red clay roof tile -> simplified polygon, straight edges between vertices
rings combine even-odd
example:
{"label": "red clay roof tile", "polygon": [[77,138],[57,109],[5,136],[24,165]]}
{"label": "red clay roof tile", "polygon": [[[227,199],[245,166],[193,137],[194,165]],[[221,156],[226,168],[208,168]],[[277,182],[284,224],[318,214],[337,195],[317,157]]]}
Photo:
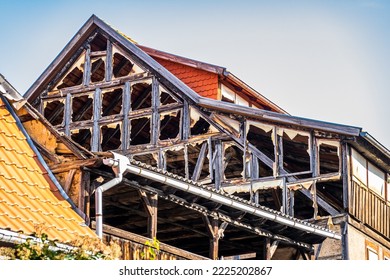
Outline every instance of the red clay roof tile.
{"label": "red clay roof tile", "polygon": [[218,95],[218,75],[214,73],[209,72],[199,69],[165,60],[160,58],[155,57],[153,58],[173,74],[181,80],[197,93],[204,97],[208,97],[210,98],[217,99]]}

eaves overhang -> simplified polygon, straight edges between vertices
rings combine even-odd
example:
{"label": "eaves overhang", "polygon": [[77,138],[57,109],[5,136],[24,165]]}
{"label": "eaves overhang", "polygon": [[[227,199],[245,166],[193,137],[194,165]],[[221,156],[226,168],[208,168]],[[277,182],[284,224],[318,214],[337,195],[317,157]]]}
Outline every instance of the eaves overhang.
{"label": "eaves overhang", "polygon": [[[160,184],[171,187],[176,189],[217,203],[244,213],[258,217],[266,220],[272,224],[279,224],[291,229],[300,231],[305,234],[317,236],[321,238],[331,238],[341,240],[341,235],[336,232],[290,216],[281,212],[253,203],[249,201],[210,187],[201,184],[193,181],[134,160],[130,160],[126,157],[113,152],[114,159],[109,158],[104,162],[110,166],[117,166],[126,162],[126,172],[139,176]],[[118,161],[124,161],[121,163]]]}
{"label": "eaves overhang", "polygon": [[218,112],[237,115],[271,123],[295,126],[308,129],[312,129],[351,136],[359,136],[362,129],[358,127],[351,126],[327,122],[293,116],[249,107],[230,103],[222,101],[219,101],[201,97],[198,104],[199,106]]}

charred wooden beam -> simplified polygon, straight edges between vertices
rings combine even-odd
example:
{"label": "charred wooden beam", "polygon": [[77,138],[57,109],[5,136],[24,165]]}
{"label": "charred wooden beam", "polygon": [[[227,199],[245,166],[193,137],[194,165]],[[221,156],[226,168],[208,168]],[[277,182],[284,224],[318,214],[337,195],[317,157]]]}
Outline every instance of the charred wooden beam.
{"label": "charred wooden beam", "polygon": [[65,135],[70,136],[70,132],[71,114],[72,110],[71,109],[71,95],[67,93],[65,101],[64,116],[64,121]]}
{"label": "charred wooden beam", "polygon": [[90,214],[90,200],[91,190],[90,173],[86,171],[81,171],[80,193],[79,198],[79,209],[81,209],[85,214],[86,212],[86,217],[88,217],[87,224],[88,226],[90,222],[89,220]]}
{"label": "charred wooden beam", "polygon": [[159,84],[157,80],[158,79],[152,78],[152,109],[151,130],[151,144],[156,145],[159,139],[160,133],[160,116],[158,112],[158,110],[160,103],[160,99]]}
{"label": "charred wooden beam", "polygon": [[101,132],[100,134],[99,120],[101,116],[101,91],[98,87],[94,92],[93,107],[93,125],[92,134],[91,147],[91,151],[96,152],[100,151],[101,147],[100,146]]}
{"label": "charred wooden beam", "polygon": [[151,194],[144,191],[145,190],[138,189],[138,191],[142,199],[143,203],[144,206],[148,216],[148,222],[147,226],[148,236],[153,239],[157,236],[157,198],[158,198],[157,194]]}
{"label": "charred wooden beam", "polygon": [[89,45],[88,45],[87,49],[85,53],[85,59],[83,77],[83,84],[84,86],[88,86],[90,84],[91,74],[91,56],[90,58],[91,49]]}
{"label": "charred wooden beam", "polygon": [[190,121],[191,123],[190,115],[190,111],[188,102],[185,99],[183,105],[183,110],[182,125],[181,130],[182,140],[187,140],[190,136]]}
{"label": "charred wooden beam", "polygon": [[[58,83],[61,78],[63,78],[64,74],[69,71],[70,67],[74,65],[74,63],[88,46],[91,41],[97,36],[97,32],[93,32],[92,34],[85,42],[82,46],[78,48],[62,69],[56,73],[56,75],[50,82],[47,88],[49,90],[55,85]],[[80,81],[76,82],[79,83]]]}
{"label": "charred wooden beam", "polygon": [[69,171],[73,169],[78,169],[84,167],[93,167],[97,166],[101,163],[101,159],[97,158],[90,158],[92,159],[74,160],[66,162],[60,162],[49,164],[48,165],[51,171],[55,174]]}
{"label": "charred wooden beam", "polygon": [[117,78],[114,80],[108,82],[104,81],[91,84],[87,86],[79,85],[67,88],[63,88],[58,91],[59,93],[50,92],[52,93],[48,96],[43,96],[41,97],[43,101],[59,98],[61,98],[68,93],[75,95],[79,95],[88,92],[95,91],[97,87],[103,90],[114,87],[123,85],[127,82],[132,82],[136,83],[145,80],[149,80],[151,77],[148,72],[141,73],[129,76]]}
{"label": "charred wooden beam", "polygon": [[209,170],[210,178],[213,182],[214,178],[214,174],[213,159],[213,153],[212,142],[212,138],[210,137],[207,138],[208,149],[209,165]]}
{"label": "charred wooden beam", "polygon": [[[343,207],[344,211],[348,212],[349,210],[349,204],[348,204],[350,199],[349,195],[351,194],[351,173],[352,173],[350,169],[351,167],[350,160],[349,147],[347,143],[343,143],[341,148],[342,156],[342,171],[341,176],[342,174],[343,188]],[[390,198],[387,199],[390,200]]]}
{"label": "charred wooden beam", "polygon": [[219,190],[222,184],[224,174],[223,169],[224,164],[223,163],[223,150],[222,143],[220,140],[216,140],[215,143],[215,155],[212,162],[213,162],[214,170],[214,177],[215,187],[218,191]]}
{"label": "charred wooden beam", "polygon": [[209,258],[214,260],[218,259],[218,255],[219,239],[220,238],[219,233],[218,219],[214,218],[209,219],[208,216],[203,215],[202,217],[207,229],[208,229],[208,233],[210,240]]}
{"label": "charred wooden beam", "polygon": [[201,149],[197,158],[197,161],[194,169],[193,174],[191,178],[192,181],[198,181],[201,174],[201,173],[206,155],[207,147],[207,142],[204,142],[202,145]]}
{"label": "charred wooden beam", "polygon": [[270,238],[265,238],[264,240],[263,249],[264,255],[263,259],[266,260],[271,260],[271,255],[270,250],[271,242]]}
{"label": "charred wooden beam", "polygon": [[112,63],[113,59],[112,46],[112,44],[110,40],[107,40],[106,57],[105,74],[105,80],[106,82],[110,82],[112,79],[112,75],[113,67]]}
{"label": "charred wooden beam", "polygon": [[77,169],[71,169],[66,176],[64,187],[64,192],[68,194],[70,189],[73,182],[74,175],[76,174]]}
{"label": "charred wooden beam", "polygon": [[282,189],[282,213],[288,214],[289,206],[289,193],[288,195],[289,190],[286,183],[286,178],[283,178]]}
{"label": "charred wooden beam", "polygon": [[124,89],[122,99],[123,108],[122,109],[123,119],[121,139],[122,149],[123,152],[127,150],[129,148],[130,144],[130,122],[128,116],[130,109],[131,103],[130,105],[131,100],[130,93],[130,83],[126,82],[124,86]]}
{"label": "charred wooden beam", "polygon": [[42,145],[38,142],[34,140],[33,139],[34,144],[38,149],[41,154],[52,162],[55,163],[60,163],[61,161],[59,157],[55,154],[47,149],[44,145]]}

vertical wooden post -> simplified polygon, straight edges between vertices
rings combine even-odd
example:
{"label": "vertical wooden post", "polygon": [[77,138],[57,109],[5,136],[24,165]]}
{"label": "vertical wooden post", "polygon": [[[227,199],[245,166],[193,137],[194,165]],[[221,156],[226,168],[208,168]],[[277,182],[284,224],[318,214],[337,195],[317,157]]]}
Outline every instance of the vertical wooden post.
{"label": "vertical wooden post", "polygon": [[216,218],[212,218],[210,223],[210,221],[207,216],[203,216],[202,218],[206,225],[210,238],[210,246],[209,255],[210,259],[214,260],[218,259],[219,243],[219,230],[218,219]]}
{"label": "vertical wooden post", "polygon": [[317,177],[319,174],[319,158],[318,153],[317,140],[313,132],[312,132],[310,136],[311,143],[310,144],[310,155],[311,153],[310,162],[312,174],[312,177]]}
{"label": "vertical wooden post", "polygon": [[161,148],[160,148],[158,152],[158,159],[157,166],[159,169],[166,170],[166,168],[164,168],[165,164],[164,163],[164,153]]}
{"label": "vertical wooden post", "polygon": [[[38,106],[38,110],[43,116],[44,114],[44,102],[40,96],[38,97],[37,97],[36,101],[35,101],[32,103],[34,107],[34,104],[39,104]],[[47,95],[47,91],[45,90],[42,94],[42,96],[46,96]]]}
{"label": "vertical wooden post", "polygon": [[93,108],[93,124],[91,146],[91,151],[96,152],[100,151],[101,150],[100,139],[100,132],[99,121],[101,114],[101,89],[97,88],[94,93]]}
{"label": "vertical wooden post", "polygon": [[112,54],[112,44],[110,40],[107,40],[106,58],[105,77],[105,81],[108,82],[112,80],[112,63],[113,59]]}
{"label": "vertical wooden post", "polygon": [[211,224],[213,232],[213,237],[211,238],[210,247],[210,258],[214,260],[218,259],[219,244],[218,227],[218,220],[216,219],[212,219]]}
{"label": "vertical wooden post", "polygon": [[157,206],[158,198],[157,194],[152,194],[149,199],[151,204],[152,210],[149,217],[148,218],[148,234],[150,238],[156,238],[157,236]]}
{"label": "vertical wooden post", "polygon": [[126,82],[124,86],[123,97],[122,96],[123,110],[123,120],[122,127],[123,125],[121,138],[122,150],[124,151],[128,149],[129,148],[130,140],[130,122],[128,116],[130,109],[130,104],[131,100],[130,95],[130,88],[131,86],[129,82]]}
{"label": "vertical wooden post", "polygon": [[144,207],[148,216],[148,221],[147,225],[148,237],[151,238],[156,238],[157,236],[157,209],[158,195],[153,193],[153,194],[146,193],[145,191],[139,189],[139,193],[142,199]]}
{"label": "vertical wooden post", "polygon": [[64,116],[64,117],[65,135],[70,136],[70,126],[72,114],[72,110],[71,103],[72,103],[71,94],[69,93],[67,93],[65,101]]}
{"label": "vertical wooden post", "polygon": [[342,237],[341,243],[342,241],[342,259],[344,260],[348,260],[349,258],[348,238],[348,223],[344,221],[345,222],[341,222],[340,226],[340,230],[342,234],[341,233]]}
{"label": "vertical wooden post", "polygon": [[259,178],[259,165],[258,158],[252,154],[251,155],[251,179],[254,180]]}
{"label": "vertical wooden post", "polygon": [[183,110],[182,115],[183,113],[182,120],[183,120],[182,123],[181,134],[182,140],[187,140],[190,136],[190,110],[188,102],[185,100],[184,99],[183,106]]}
{"label": "vertical wooden post", "polygon": [[214,180],[213,163],[213,154],[212,141],[210,136],[207,140],[208,145],[208,149],[209,165],[209,169],[210,179],[213,180]]}
{"label": "vertical wooden post", "polygon": [[244,144],[243,159],[243,177],[244,179],[251,178],[251,174],[247,174],[252,172],[250,171],[252,170],[248,170],[247,161],[246,161],[248,153],[249,153],[248,149],[247,140],[246,125],[246,121],[242,121],[240,124],[240,137],[242,140]]}
{"label": "vertical wooden post", "polygon": [[311,191],[313,199],[313,218],[316,219],[317,219],[318,214],[318,210],[317,195],[317,182],[318,181],[314,180],[312,185],[311,187]]}
{"label": "vertical wooden post", "polygon": [[158,110],[160,102],[160,99],[159,84],[156,78],[154,77],[153,76],[152,83],[152,109],[151,130],[151,144],[156,145],[158,141],[160,133],[160,118]]}
{"label": "vertical wooden post", "polygon": [[[316,137],[315,137],[313,131],[310,138],[311,140],[311,148],[310,146],[311,152],[311,163],[312,177],[314,178],[318,176],[320,172],[319,165],[318,145]],[[314,180],[312,185],[311,188],[311,192],[313,200],[313,210],[314,208],[313,218],[316,219],[318,213],[317,194],[317,184],[315,180]]]}
{"label": "vertical wooden post", "polygon": [[283,169],[283,138],[278,133],[280,128],[274,127],[274,135],[275,149],[274,147],[275,153],[275,165],[274,172],[275,176],[276,176],[280,175]]}
{"label": "vertical wooden post", "polygon": [[289,209],[289,201],[288,190],[286,182],[286,177],[283,177],[282,182],[283,180],[282,191],[282,213],[283,213],[287,214]]}
{"label": "vertical wooden post", "polygon": [[89,44],[85,53],[85,59],[83,77],[83,84],[84,86],[88,86],[90,84],[91,72],[91,61],[90,57],[91,49]]}
{"label": "vertical wooden post", "polygon": [[351,188],[350,172],[350,161],[349,148],[347,144],[348,143],[343,143],[341,147],[342,157],[342,172],[343,192],[343,205],[344,211],[348,212],[349,210],[349,196]]}
{"label": "vertical wooden post", "polygon": [[287,191],[289,192],[289,215],[293,217],[294,217],[295,213],[294,212],[295,196],[295,191],[291,190]]}
{"label": "vertical wooden post", "polygon": [[252,185],[252,181],[258,179],[259,177],[259,165],[257,157],[252,154],[250,156],[250,171],[251,189],[251,201],[255,203],[257,205],[259,205],[259,193],[260,192],[256,191],[253,193]]}
{"label": "vertical wooden post", "polygon": [[264,260],[270,260],[271,258],[270,250],[271,246],[271,242],[270,238],[266,238],[265,237],[263,250],[264,254]]}
{"label": "vertical wooden post", "polygon": [[188,146],[186,143],[184,146],[184,152],[185,168],[185,177],[186,179],[190,179],[189,170],[189,165],[188,150]]}
{"label": "vertical wooden post", "polygon": [[80,202],[79,207],[86,215],[88,218],[90,215],[90,199],[91,189],[90,172],[82,170],[81,171],[81,179],[80,198]]}
{"label": "vertical wooden post", "polygon": [[218,191],[220,188],[222,183],[224,172],[223,156],[223,152],[222,141],[221,140],[217,140],[215,141],[215,145],[216,153],[214,163],[215,175],[214,173],[215,183],[215,187]]}

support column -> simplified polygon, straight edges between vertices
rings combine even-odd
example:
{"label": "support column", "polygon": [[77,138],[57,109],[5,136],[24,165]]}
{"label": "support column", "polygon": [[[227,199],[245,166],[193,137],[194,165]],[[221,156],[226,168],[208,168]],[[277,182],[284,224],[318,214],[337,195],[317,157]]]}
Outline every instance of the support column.
{"label": "support column", "polygon": [[213,158],[215,174],[214,172],[215,186],[216,190],[219,190],[221,186],[223,180],[224,172],[223,156],[223,152],[222,141],[220,140],[216,140],[215,143],[215,148],[216,150],[215,157],[214,160]]}
{"label": "support column", "polygon": [[153,239],[157,237],[157,209],[158,195],[154,193],[147,193],[143,190],[139,190],[139,193],[142,199],[143,203],[144,206],[148,216],[148,223],[147,225],[148,237]]}
{"label": "support column", "polygon": [[97,87],[94,93],[93,106],[93,127],[92,131],[91,150],[93,152],[97,152],[101,150],[100,144],[101,138],[100,131],[99,122],[101,115],[101,89]]}
{"label": "support column", "polygon": [[270,260],[271,258],[270,250],[271,246],[271,242],[270,238],[265,238],[264,242],[263,253],[264,251],[263,258],[265,260]]}
{"label": "support column", "polygon": [[[315,178],[320,175],[319,164],[319,156],[318,151],[317,140],[313,132],[311,135],[311,163],[312,177]],[[317,193],[317,184],[315,179],[311,187],[311,192],[313,203],[313,210],[314,208],[313,218],[316,219],[317,217],[318,212]]]}
{"label": "support column", "polygon": [[218,259],[219,243],[220,236],[219,231],[218,219],[214,218],[210,219],[212,220],[210,221],[207,216],[203,216],[203,219],[206,224],[206,226],[208,229],[208,233],[210,237],[210,241],[209,258],[213,260],[214,260]]}

